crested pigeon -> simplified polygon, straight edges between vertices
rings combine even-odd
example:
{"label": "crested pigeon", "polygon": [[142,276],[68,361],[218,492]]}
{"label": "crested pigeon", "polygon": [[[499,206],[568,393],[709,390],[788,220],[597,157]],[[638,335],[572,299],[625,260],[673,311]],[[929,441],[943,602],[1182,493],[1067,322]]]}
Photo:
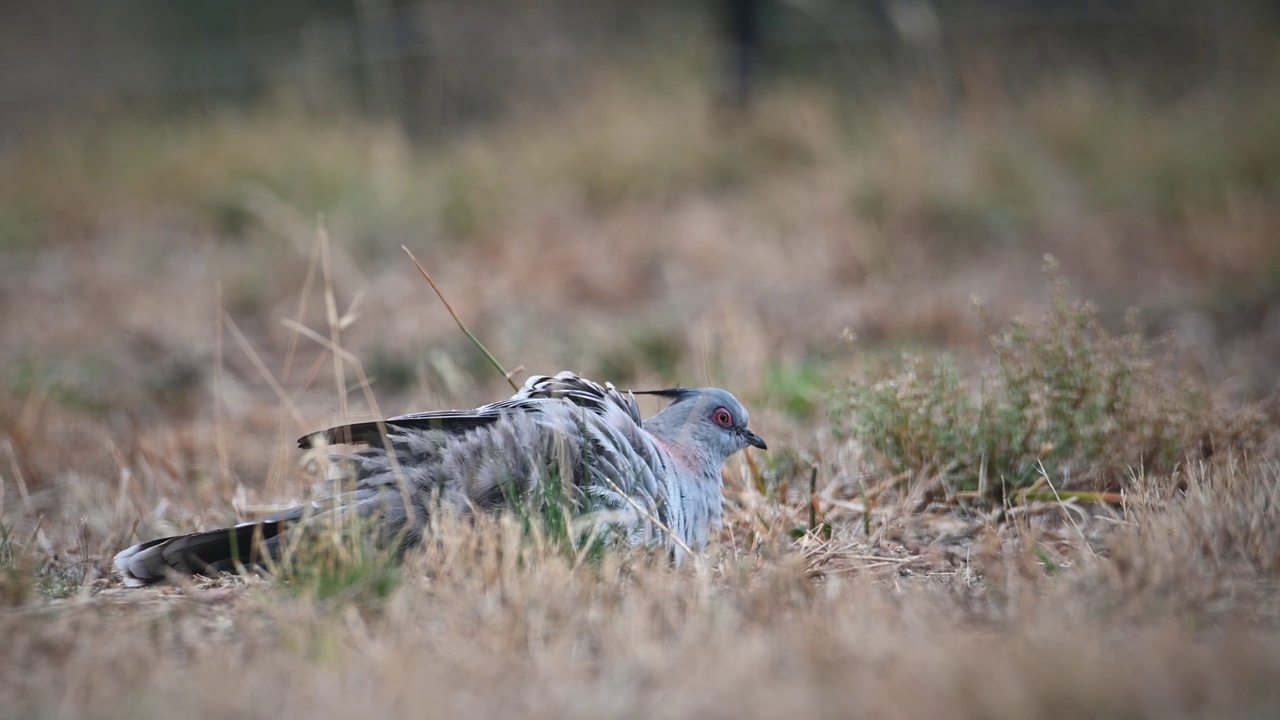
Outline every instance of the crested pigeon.
{"label": "crested pigeon", "polygon": [[609,382],[602,385],[567,371],[553,376],[532,376],[511,398],[473,409],[410,413],[386,420],[341,425],[298,439],[302,449],[350,443],[366,447],[334,457],[356,478],[355,490],[234,527],[152,540],[120,551],[113,562],[125,585],[142,586],[172,575],[208,574],[261,564],[265,555],[279,559],[286,526],[333,512],[352,513],[375,522],[383,537],[397,538],[403,550],[420,542],[432,512],[441,506],[464,514],[499,510],[529,496],[555,472],[567,489],[575,514],[599,517],[606,533],[633,544],[664,544],[677,562],[706,546],[722,518],[722,465],[729,456],[749,446],[767,450],[766,442],[748,428],[748,411],[730,392],[716,388],[676,388],[640,392],[671,400],[663,410],[643,422],[633,392],[622,393]]}

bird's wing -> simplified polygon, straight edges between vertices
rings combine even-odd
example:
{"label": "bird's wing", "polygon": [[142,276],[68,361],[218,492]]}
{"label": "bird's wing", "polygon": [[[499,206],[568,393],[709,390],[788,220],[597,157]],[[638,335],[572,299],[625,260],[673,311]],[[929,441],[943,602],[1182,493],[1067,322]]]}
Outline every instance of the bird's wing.
{"label": "bird's wing", "polygon": [[550,401],[565,402],[602,415],[614,408],[622,411],[639,426],[641,422],[638,405],[630,393],[624,395],[610,383],[601,384],[582,378],[571,372],[565,371],[553,376],[531,376],[517,393],[510,398],[470,410],[450,410],[413,413],[378,421],[370,421],[340,425],[299,438],[299,447],[306,448],[317,446],[321,437],[326,444],[381,444],[381,438],[390,432],[408,430],[439,430],[454,434],[463,434],[491,423],[504,415],[531,411]]}
{"label": "bird's wing", "polygon": [[529,379],[519,393],[510,400],[494,404],[517,403],[523,401],[553,399],[562,400],[604,415],[611,407],[624,411],[638,426],[641,422],[638,404],[630,393],[624,395],[611,383],[600,384],[580,377],[569,371],[564,371],[554,376],[534,376]]}
{"label": "bird's wing", "polygon": [[346,424],[332,427],[325,430],[309,434],[298,439],[299,448],[309,448],[324,444],[381,444],[381,438],[388,433],[399,430],[441,430],[456,434],[464,433],[495,421],[501,414],[483,412],[485,407],[473,411],[453,410],[415,413],[389,419]]}

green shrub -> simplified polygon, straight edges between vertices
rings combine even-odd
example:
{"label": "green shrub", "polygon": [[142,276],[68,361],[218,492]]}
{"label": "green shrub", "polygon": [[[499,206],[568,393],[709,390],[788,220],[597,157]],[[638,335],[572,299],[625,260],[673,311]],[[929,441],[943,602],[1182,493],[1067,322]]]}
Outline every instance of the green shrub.
{"label": "green shrub", "polygon": [[1091,304],[1066,300],[1067,287],[1050,258],[1046,270],[1052,289],[1052,308],[1038,325],[1015,321],[992,336],[990,365],[977,384],[966,382],[950,358],[907,357],[895,373],[870,385],[851,385],[832,403],[836,425],[867,447],[885,470],[931,476],[941,475],[951,490],[981,490],[994,494],[1031,485],[1046,473],[1056,487],[1115,488],[1134,472],[1165,473],[1184,459],[1205,457],[1225,445],[1248,447],[1260,438],[1260,425],[1246,413],[1226,414],[1215,409],[1208,393],[1188,382],[1166,378],[1151,362],[1155,346],[1132,328],[1122,337],[1111,336],[1101,325]]}

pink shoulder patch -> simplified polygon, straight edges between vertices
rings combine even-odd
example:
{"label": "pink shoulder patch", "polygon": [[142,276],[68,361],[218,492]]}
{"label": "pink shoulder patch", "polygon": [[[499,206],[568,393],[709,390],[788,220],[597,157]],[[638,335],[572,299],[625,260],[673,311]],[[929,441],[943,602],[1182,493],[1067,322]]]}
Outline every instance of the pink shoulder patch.
{"label": "pink shoulder patch", "polygon": [[699,466],[689,449],[655,436],[651,436],[655,444],[669,455],[675,463],[692,473],[696,473],[699,468]]}

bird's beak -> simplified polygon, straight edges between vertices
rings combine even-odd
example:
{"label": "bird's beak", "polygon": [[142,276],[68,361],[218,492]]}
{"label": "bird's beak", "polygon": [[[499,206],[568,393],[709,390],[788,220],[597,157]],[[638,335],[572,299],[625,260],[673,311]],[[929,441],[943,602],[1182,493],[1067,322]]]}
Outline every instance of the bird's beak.
{"label": "bird's beak", "polygon": [[750,430],[744,428],[742,432],[744,438],[748,445],[758,448],[762,450],[767,450],[767,444],[763,439]]}

